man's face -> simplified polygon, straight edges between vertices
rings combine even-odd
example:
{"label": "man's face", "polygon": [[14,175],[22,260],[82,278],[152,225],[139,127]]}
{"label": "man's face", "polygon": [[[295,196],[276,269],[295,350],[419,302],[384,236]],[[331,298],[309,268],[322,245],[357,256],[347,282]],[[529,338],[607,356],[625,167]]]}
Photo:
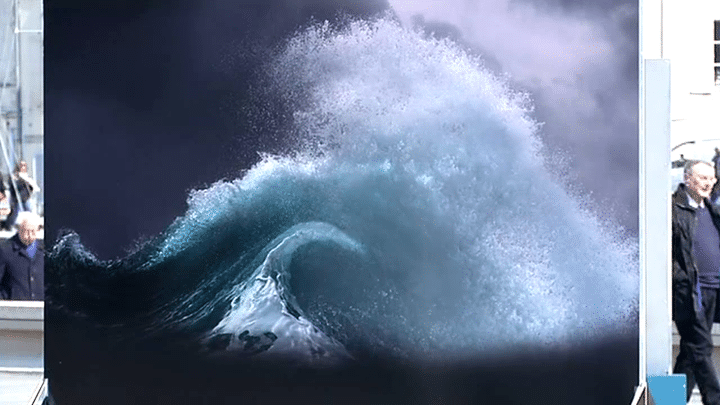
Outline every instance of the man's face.
{"label": "man's face", "polygon": [[714,168],[704,163],[698,163],[692,168],[692,172],[685,179],[685,183],[692,198],[699,202],[701,200],[709,197],[716,180],[715,175]]}
{"label": "man's face", "polygon": [[36,240],[37,236],[37,231],[39,230],[39,226],[34,226],[31,221],[25,221],[18,225],[18,230],[17,230],[19,238],[24,245],[28,246]]}

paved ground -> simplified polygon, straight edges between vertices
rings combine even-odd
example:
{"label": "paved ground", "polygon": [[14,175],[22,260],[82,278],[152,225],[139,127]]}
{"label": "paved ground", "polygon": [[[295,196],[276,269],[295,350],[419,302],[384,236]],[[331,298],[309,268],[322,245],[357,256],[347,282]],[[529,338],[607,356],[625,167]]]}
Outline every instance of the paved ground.
{"label": "paved ground", "polygon": [[691,401],[687,403],[690,405],[702,405],[702,403],[700,393],[697,387],[696,387],[693,392],[693,394],[690,400]]}
{"label": "paved ground", "polygon": [[31,399],[35,396],[43,381],[43,372],[24,372],[4,370],[0,372],[0,404],[7,405],[27,405]]}

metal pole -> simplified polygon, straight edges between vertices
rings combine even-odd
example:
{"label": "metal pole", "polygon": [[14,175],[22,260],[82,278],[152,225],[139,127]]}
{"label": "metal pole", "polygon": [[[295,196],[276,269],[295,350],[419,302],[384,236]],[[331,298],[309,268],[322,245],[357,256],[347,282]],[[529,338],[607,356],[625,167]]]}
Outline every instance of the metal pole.
{"label": "metal pole", "polygon": [[[23,138],[23,125],[21,97],[22,86],[20,73],[21,65],[21,56],[20,25],[20,7],[19,0],[14,0],[15,14],[15,37],[16,45],[15,49],[16,53],[16,72],[17,96],[16,100],[17,104],[17,141],[19,142],[20,150],[20,159],[23,159],[23,150],[22,146]],[[15,155],[16,148],[11,144],[12,155],[11,155],[13,163],[19,161]],[[15,140],[11,140],[12,143]],[[9,173],[13,173],[10,170]],[[12,175],[11,177],[11,183],[12,181]]]}
{"label": "metal pole", "polygon": [[645,60],[644,91],[644,132],[640,137],[640,203],[640,241],[641,269],[643,276],[645,315],[645,326],[646,372],[648,377],[652,376],[669,375],[672,364],[671,352],[672,341],[670,258],[670,159],[670,63],[666,60]]}

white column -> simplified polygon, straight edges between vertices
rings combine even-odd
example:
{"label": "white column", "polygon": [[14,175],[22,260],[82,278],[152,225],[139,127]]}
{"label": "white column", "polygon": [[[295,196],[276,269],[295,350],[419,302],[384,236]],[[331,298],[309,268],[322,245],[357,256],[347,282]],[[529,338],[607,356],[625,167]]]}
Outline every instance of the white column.
{"label": "white column", "polygon": [[640,295],[640,367],[641,381],[647,377],[666,375],[670,374],[672,365],[671,351],[672,347],[670,248],[670,122],[670,64],[668,60],[646,59],[643,63],[644,76],[642,97],[644,108],[640,116],[644,123],[644,129],[640,134],[639,196],[640,208],[639,217],[641,290]]}

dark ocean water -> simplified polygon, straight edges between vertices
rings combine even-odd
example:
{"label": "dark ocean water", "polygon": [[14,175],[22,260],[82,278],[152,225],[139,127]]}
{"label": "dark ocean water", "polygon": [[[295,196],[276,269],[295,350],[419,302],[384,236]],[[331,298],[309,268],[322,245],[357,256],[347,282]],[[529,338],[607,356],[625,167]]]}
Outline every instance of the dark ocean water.
{"label": "dark ocean water", "polygon": [[48,367],[59,400],[84,398],[113,403],[319,403],[571,403],[571,392],[583,392],[585,404],[631,398],[637,364],[635,340],[637,301],[636,241],[624,239],[620,229],[597,217],[548,170],[529,98],[483,68],[481,59],[470,56],[449,41],[429,39],[386,20],[353,23],[340,32],[322,24],[297,34],[267,68],[268,90],[291,110],[295,143],[286,155],[263,155],[260,162],[234,180],[223,180],[188,195],[188,210],[163,233],[141,244],[124,258],[101,262],[82,246],[79,235],[68,231],[50,250],[48,261]]}

